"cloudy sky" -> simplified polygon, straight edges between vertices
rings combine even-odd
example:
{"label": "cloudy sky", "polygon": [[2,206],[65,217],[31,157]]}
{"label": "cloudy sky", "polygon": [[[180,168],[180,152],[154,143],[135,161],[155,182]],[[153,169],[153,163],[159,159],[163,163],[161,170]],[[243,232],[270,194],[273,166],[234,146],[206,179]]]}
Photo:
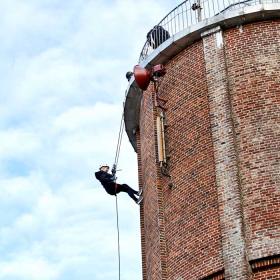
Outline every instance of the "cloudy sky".
{"label": "cloudy sky", "polygon": [[[113,163],[124,96],[127,83],[124,74],[136,64],[147,32],[154,25],[181,1],[164,0],[158,1],[140,0],[0,0],[0,183],[0,280],[116,280],[118,275],[116,222],[114,197],[108,196],[93,176],[100,162]],[[122,280],[141,280],[141,263],[139,217],[139,208],[126,194],[119,194],[122,271]],[[122,170],[118,175],[120,182],[126,182],[137,189],[136,156],[125,135],[119,165]]]}

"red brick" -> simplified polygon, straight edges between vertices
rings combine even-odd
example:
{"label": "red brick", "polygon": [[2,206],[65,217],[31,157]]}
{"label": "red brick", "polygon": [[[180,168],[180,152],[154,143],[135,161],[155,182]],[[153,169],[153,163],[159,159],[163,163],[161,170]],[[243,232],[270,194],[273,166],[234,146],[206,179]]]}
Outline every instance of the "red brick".
{"label": "red brick", "polygon": [[[140,187],[144,189],[144,199],[141,209],[141,223],[143,276],[143,280],[187,280],[210,279],[255,280],[280,279],[279,264],[263,265],[261,271],[251,270],[253,262],[257,262],[263,258],[273,258],[280,253],[280,198],[279,194],[280,176],[280,86],[279,56],[280,50],[279,19],[248,24],[241,28],[234,28],[223,31],[222,60],[224,64],[222,79],[214,81],[211,77],[221,74],[219,68],[209,60],[211,52],[215,55],[214,45],[205,48],[206,40],[200,40],[187,47],[166,64],[167,73],[160,83],[159,92],[160,96],[168,100],[166,115],[167,126],[166,135],[169,173],[172,177],[173,189],[169,187],[170,179],[161,173],[157,159],[157,149],[155,123],[157,111],[153,104],[154,94],[152,85],[144,92],[142,101],[137,145]],[[224,91],[224,109],[212,97]],[[241,244],[242,248],[237,252],[232,241],[237,228],[239,232],[236,245]],[[217,160],[225,152],[225,161],[222,166]],[[233,268],[240,269],[239,277],[234,278]],[[220,166],[226,167],[224,174],[226,182],[221,179],[223,173]],[[222,123],[226,127],[215,127]],[[228,117],[224,120],[224,111]],[[234,186],[227,182],[233,182]]]}

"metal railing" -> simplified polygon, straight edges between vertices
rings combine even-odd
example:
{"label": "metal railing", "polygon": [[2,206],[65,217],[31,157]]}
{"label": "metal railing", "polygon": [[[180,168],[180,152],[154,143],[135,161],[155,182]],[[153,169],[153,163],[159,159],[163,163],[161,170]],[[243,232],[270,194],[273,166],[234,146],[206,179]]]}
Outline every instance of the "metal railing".
{"label": "metal railing", "polygon": [[147,35],[147,40],[144,45],[140,54],[139,63],[145,59],[155,49],[165,41],[175,34],[181,31],[190,26],[197,24],[197,23],[206,19],[225,12],[231,10],[238,9],[243,7],[250,6],[267,3],[280,3],[280,0],[212,0],[186,0],[180,4],[176,7],[155,26]]}

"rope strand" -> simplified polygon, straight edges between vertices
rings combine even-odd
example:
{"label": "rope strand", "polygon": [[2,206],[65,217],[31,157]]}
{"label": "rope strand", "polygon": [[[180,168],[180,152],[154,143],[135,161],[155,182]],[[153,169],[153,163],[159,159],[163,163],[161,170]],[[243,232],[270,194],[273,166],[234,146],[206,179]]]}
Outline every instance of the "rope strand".
{"label": "rope strand", "polygon": [[114,165],[117,166],[120,152],[121,145],[123,133],[124,127],[124,114],[122,114],[121,122],[119,131],[118,140],[115,156]]}
{"label": "rope strand", "polygon": [[118,203],[117,194],[116,196],[116,209],[117,225],[117,231],[118,235],[117,233],[118,247],[118,272],[119,280],[120,280],[121,265],[120,256],[120,243],[119,228],[119,224],[118,209]]}
{"label": "rope strand", "polygon": [[[117,184],[115,179],[115,186],[116,194],[115,192],[116,200],[116,212],[117,228],[117,232],[118,250],[118,276],[119,280],[121,279],[121,275],[120,277],[121,271],[121,267],[120,248],[120,242],[119,223],[118,205],[117,192]],[[124,112],[122,115],[120,127],[119,131],[118,140],[115,157],[114,164],[115,171],[116,173],[119,158],[121,145],[122,141],[123,134],[124,128]]]}

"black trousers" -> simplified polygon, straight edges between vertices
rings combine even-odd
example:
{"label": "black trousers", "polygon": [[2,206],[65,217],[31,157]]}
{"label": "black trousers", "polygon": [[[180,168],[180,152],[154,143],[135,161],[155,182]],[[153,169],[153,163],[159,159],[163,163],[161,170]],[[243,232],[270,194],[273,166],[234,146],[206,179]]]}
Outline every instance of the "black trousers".
{"label": "black trousers", "polygon": [[129,193],[127,194],[136,202],[138,199],[135,195],[139,193],[126,184],[117,184],[116,191],[116,193],[123,192]]}

